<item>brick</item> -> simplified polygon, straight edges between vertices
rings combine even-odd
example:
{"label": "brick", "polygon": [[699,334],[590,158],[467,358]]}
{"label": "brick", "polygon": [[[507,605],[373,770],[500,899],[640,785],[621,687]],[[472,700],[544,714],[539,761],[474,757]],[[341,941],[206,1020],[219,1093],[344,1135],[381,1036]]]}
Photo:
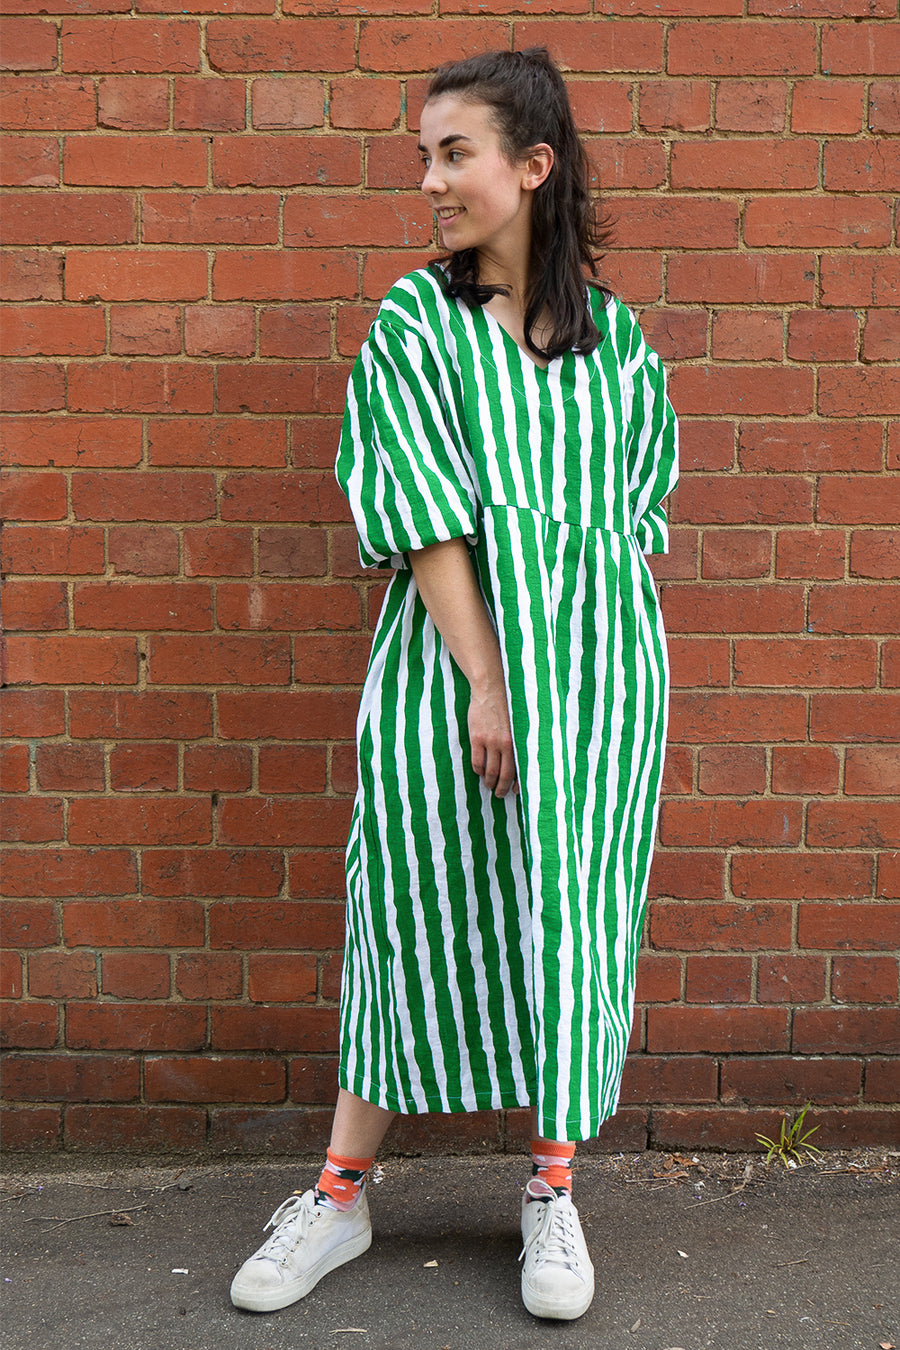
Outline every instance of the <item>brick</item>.
{"label": "brick", "polygon": [[707,632],[795,632],[803,628],[803,596],[799,588],[770,583],[762,586],[715,586],[680,584],[667,586],[663,592],[663,609],[668,629],[674,633]]}
{"label": "brick", "polygon": [[809,142],[760,138],[743,141],[732,138],[724,141],[708,141],[701,144],[688,141],[673,144],[670,173],[672,187],[732,190],[803,188],[817,187],[818,167],[818,146]]}
{"label": "brick", "polygon": [[316,999],[317,981],[317,964],[315,956],[295,954],[284,956],[251,953],[248,959],[249,980],[248,991],[251,1001],[259,1003],[314,1003]]}
{"label": "brick", "polygon": [[894,642],[885,642],[883,649],[882,682],[885,687],[900,687],[900,643]]}
{"label": "brick", "polygon": [[792,104],[791,130],[796,134],[808,133],[833,135],[859,133],[863,128],[864,102],[865,90],[862,84],[831,80],[802,81],[795,87]]}
{"label": "brick", "polygon": [[707,356],[707,315],[701,311],[666,308],[653,311],[645,311],[641,316],[640,322],[642,331],[649,344],[665,360],[680,355],[684,358]]}
{"label": "brick", "polygon": [[343,850],[298,850],[292,853],[289,862],[289,893],[292,898],[307,899],[343,899],[346,891],[346,882]]}
{"label": "brick", "polygon": [[888,367],[865,367],[841,370],[825,367],[820,371],[818,405],[819,413],[826,417],[867,416],[900,413],[900,372]]}
{"label": "brick", "polygon": [[770,641],[739,638],[735,643],[735,683],[740,686],[813,687],[843,687],[874,686],[877,672],[877,650],[874,642],[837,641],[833,642],[805,638],[797,640]]}
{"label": "brick", "polygon": [[702,558],[702,576],[709,579],[752,578],[768,575],[771,566],[772,546],[772,535],[770,531],[714,531],[708,530],[704,532]]}
{"label": "brick", "polygon": [[209,1146],[216,1154],[259,1156],[259,1151],[275,1154],[286,1152],[294,1156],[316,1149],[321,1154],[329,1140],[333,1108],[318,1110],[303,1109],[274,1111],[266,1108],[231,1108],[210,1109]]}
{"label": "brick", "polygon": [[747,1059],[728,1059],[722,1064],[721,1100],[725,1103],[795,1105],[801,1106],[812,1099],[818,1106],[829,1104],[853,1104],[859,1099],[862,1079],[862,1061],[839,1058],[824,1060],[810,1060],[785,1056]]}
{"label": "brick", "polygon": [[247,576],[253,572],[253,541],[251,532],[245,528],[214,526],[189,528],[183,531],[184,566],[185,576]]}
{"label": "brick", "polygon": [[121,575],[146,576],[172,576],[178,573],[178,535],[172,528],[160,526],[120,526],[109,531],[109,562],[114,572]]}
{"label": "brick", "polygon": [[[153,243],[264,245],[278,243],[278,200],[273,194],[242,194],[237,198],[220,193],[170,193],[160,194],[146,193],[143,200],[142,235],[144,242]],[[252,345],[250,351],[224,354],[252,354]]]}
{"label": "brick", "polygon": [[[241,466],[245,465],[282,467],[286,458],[286,437],[283,422],[271,420],[249,422],[245,419],[191,419],[180,418],[172,420],[160,419],[154,423],[148,439],[149,463],[163,466]],[[247,367],[253,372],[259,367]]]}
{"label": "brick", "polygon": [[896,310],[872,311],[867,317],[863,343],[863,361],[893,361],[900,347],[900,311]]}
{"label": "brick", "polygon": [[785,129],[787,98],[787,89],[783,81],[773,80],[730,80],[719,83],[716,90],[715,118],[716,126],[720,131],[782,133]]}
{"label": "brick", "polygon": [[866,795],[875,796],[900,794],[900,748],[888,746],[848,747],[845,758],[845,793],[849,795]]}
{"label": "brick", "polygon": [[832,966],[831,992],[833,1001],[841,1003],[888,1004],[896,1005],[898,997],[898,961],[896,957],[854,956],[835,956]]}
{"label": "brick", "polygon": [[830,254],[822,256],[820,271],[820,303],[825,306],[845,307],[856,305],[863,307],[894,305],[900,284],[900,260],[890,256],[883,257],[862,255],[858,257],[852,255]]}
{"label": "brick", "polygon": [[303,903],[272,901],[260,903],[243,899],[233,902],[221,902],[210,909],[210,948],[252,950],[256,949],[325,950],[342,947],[344,932],[344,903]]}
{"label": "brick", "polygon": [[173,79],[173,125],[176,130],[200,130],[223,131],[244,129],[246,116],[245,108],[246,98],[244,81],[212,77],[188,77]]}
{"label": "brick", "polygon": [[30,1152],[36,1149],[56,1149],[59,1145],[62,1127],[61,1122],[61,1110],[57,1108],[37,1109],[12,1107],[3,1109],[0,1113],[5,1148],[9,1151],[21,1150]]}
{"label": "brick", "polygon": [[[133,854],[123,849],[69,849],[7,850],[4,856],[4,886],[8,896],[72,895],[109,896],[128,894],[137,890],[137,871]],[[46,945],[53,940],[42,927],[43,935],[37,945]],[[45,922],[50,923],[50,911],[39,906],[39,912]],[[36,907],[26,906],[30,913]]]}
{"label": "brick", "polygon": [[883,16],[892,17],[894,11],[890,7],[890,0],[751,0],[749,10],[751,14],[762,14],[818,17],[835,17],[839,18]]}
{"label": "brick", "polygon": [[224,582],[219,585],[217,593],[217,615],[219,624],[225,629],[255,629],[297,631],[324,628],[331,630],[359,629],[361,617],[358,592],[349,584],[337,583],[329,585],[303,583],[273,582],[265,584],[247,584],[239,582]]}
{"label": "brick", "polygon": [[650,557],[649,564],[657,583],[668,579],[683,580],[694,580],[698,574],[699,531],[691,529],[673,529],[670,534],[670,545],[668,555],[655,554]]}
{"label": "brick", "polygon": [[730,658],[729,645],[727,641],[713,639],[672,637],[669,641],[669,651],[673,686],[678,687],[722,686],[730,684]]}
{"label": "brick", "polygon": [[617,237],[630,240],[634,248],[671,249],[673,239],[680,239],[680,247],[693,249],[732,248],[736,246],[738,233],[738,214],[734,203],[713,198],[694,197],[658,197],[653,199],[616,196],[615,215]]}
{"label": "brick", "polygon": [[760,1003],[788,1003],[795,1004],[820,1002],[825,998],[826,976],[824,957],[786,955],[772,956],[761,954],[758,960],[757,983],[757,998]]}
{"label": "brick", "polygon": [[70,1003],[67,1008],[66,1029],[66,1044],[71,1049],[191,1050],[203,1049],[206,1036],[206,1017],[203,1009],[176,1004],[159,1005],[131,1003],[123,1005],[111,1003],[86,1004]]}
{"label": "brick", "polygon": [[703,1008],[651,1007],[647,1013],[647,1050],[652,1053],[754,1053],[789,1049],[789,1012],[773,1007]]}
{"label": "brick", "polygon": [[94,953],[77,952],[42,951],[32,953],[29,958],[28,973],[28,989],[31,997],[64,1000],[76,998],[90,999],[97,995],[97,961]]}
{"label": "brick", "polygon": [[0,1047],[29,1049],[50,1048],[57,1044],[59,1032],[59,1015],[57,1007],[35,1002],[15,1002],[0,1006]]}
{"label": "brick", "polygon": [[723,747],[712,746],[701,748],[699,756],[699,787],[702,794],[711,796],[730,795],[750,796],[764,793],[766,785],[766,755],[763,747]]}
{"label": "brick", "polygon": [[413,245],[427,246],[432,236],[432,221],[424,203],[402,199],[387,199],[377,196],[361,196],[345,197],[324,194],[311,197],[294,196],[286,202],[284,217],[284,245],[290,247],[325,246],[369,247],[389,244],[399,238]]}
{"label": "brick", "polygon": [[131,684],[136,682],[138,673],[138,653],[134,639],[101,638],[67,634],[53,637],[10,636],[7,640],[7,679],[18,684],[64,684],[68,685],[113,684]]}
{"label": "brick", "polygon": [[61,692],[25,691],[7,689],[0,704],[0,715],[4,735],[13,737],[36,738],[60,735],[65,731],[65,719],[64,696]]}
{"label": "brick", "polygon": [[[93,85],[89,80],[57,76],[49,77],[30,77],[24,74],[13,80],[8,81],[0,92],[0,118],[4,127],[11,130],[20,129],[28,132],[66,130],[92,130],[96,127],[97,117]],[[45,31],[54,32],[43,24],[39,40],[40,45]],[[55,59],[55,33],[53,33],[53,55]]]}
{"label": "brick", "polygon": [[[767,304],[814,303],[814,261],[812,255],[800,253],[769,253],[764,257],[752,254],[722,255],[701,253],[676,255],[670,258],[667,270],[666,298],[668,303]],[[836,303],[844,307],[855,302],[845,294]]]}
{"label": "brick", "polygon": [[619,139],[610,138],[602,143],[602,150],[588,149],[589,166],[592,174],[602,178],[605,188],[612,190],[624,189],[645,190],[665,186],[666,177],[665,151],[662,145],[651,140],[636,140],[630,136]]}
{"label": "brick", "polygon": [[773,801],[698,801],[687,802],[666,801],[662,806],[660,824],[660,840],[665,846],[711,847],[718,846],[777,847],[800,842],[802,822],[799,804]]}
{"label": "brick", "polygon": [[218,187],[253,186],[326,186],[355,185],[361,182],[361,160],[359,143],[351,137],[291,136],[273,136],[254,135],[241,137],[215,137],[213,143],[213,184]]}
{"label": "brick", "polygon": [[[461,20],[443,18],[439,25],[426,19],[380,19],[364,20],[360,25],[358,65],[361,71],[385,72],[402,71],[429,72],[443,61],[459,59],[502,46],[508,41],[509,27],[501,22],[483,19]],[[582,64],[570,62],[568,50],[557,51],[556,56],[572,69],[583,69]],[[608,69],[621,68],[613,61]],[[534,36],[534,41],[545,41],[544,34],[539,38]],[[576,43],[584,36],[583,31],[576,38]]]}
{"label": "brick", "polygon": [[314,740],[353,739],[358,701],[355,695],[326,690],[297,693],[290,691],[274,691],[263,693],[223,693],[218,696],[219,734],[226,739]]}
{"label": "brick", "polygon": [[767,311],[730,311],[724,310],[713,316],[712,353],[715,360],[734,361],[781,360],[784,346],[784,323],[781,315]]}
{"label": "brick", "polygon": [[62,25],[62,61],[65,72],[102,72],[132,74],[181,73],[200,70],[200,25],[193,20],[129,17],[127,23],[105,18],[87,18],[80,15],[74,19],[64,19]]}
{"label": "brick", "polygon": [[335,953],[329,956],[325,956],[320,960],[321,976],[320,992],[322,998],[335,1002],[339,1001],[342,970],[342,955]]}
{"label": "brick", "polygon": [[102,960],[102,993],[121,999],[163,999],[169,997],[171,984],[170,962],[167,953],[104,953]]}
{"label": "brick", "polygon": [[7,581],[4,591],[4,622],[7,630],[40,630],[66,628],[67,624],[67,607],[64,584],[56,581]]}
{"label": "brick", "polygon": [[355,259],[338,251],[314,250],[293,253],[244,250],[217,254],[213,267],[213,298],[218,301],[300,301],[342,298],[355,293],[357,285],[357,271]]}
{"label": "brick", "polygon": [[[788,334],[788,355],[791,360],[818,362],[823,361],[856,361],[859,348],[859,319],[852,311],[826,310],[797,311],[790,315]],[[867,424],[860,424],[860,430],[865,432],[871,429]],[[822,428],[827,438],[828,429]]]}
{"label": "brick", "polygon": [[207,290],[207,261],[204,252],[182,250],[177,253],[136,251],[132,253],[101,251],[69,251],[66,262],[66,293],[69,300],[99,299],[117,301],[145,300],[150,301],[195,300],[205,298]]}
{"label": "brick", "polygon": [[95,582],[77,582],[74,591],[74,616],[76,626],[95,629],[167,629],[201,631],[211,627],[212,597],[210,587],[203,582],[149,582],[125,581]]}
{"label": "brick", "polygon": [[[252,121],[255,130],[287,130],[322,126],[324,119],[324,94],[322,81],[309,77],[279,77],[252,81]],[[348,125],[335,119],[334,114],[337,91],[342,82],[334,81],[330,103],[332,127]],[[395,87],[394,91],[399,114],[399,90]]]}
{"label": "brick", "polygon": [[259,530],[259,572],[261,576],[298,577],[323,576],[326,571],[326,539],[323,532],[302,527],[289,528],[264,528]]}
{"label": "brick", "polygon": [[60,300],[62,296],[62,256],[43,251],[17,250],[0,254],[0,299],[7,301],[38,300]]}
{"label": "brick", "polygon": [[[791,910],[787,904],[760,904],[748,905],[720,903],[687,905],[657,904],[651,912],[650,941],[653,948],[692,951],[716,951],[788,949],[791,941]],[[740,859],[734,858],[733,867]]]}
{"label": "brick", "polygon": [[900,803],[887,803],[827,802],[819,801],[810,804],[807,832],[808,841],[812,847],[843,848],[892,848],[900,846]]}
{"label": "brick", "polygon": [[753,76],[782,76],[790,78],[816,73],[816,33],[813,25],[795,21],[779,23],[704,23],[701,30],[695,20],[673,23],[669,29],[667,70],[670,75]]}
{"label": "brick", "polygon": [[[677,130],[687,132],[706,131],[710,125],[710,86],[707,81],[670,80],[644,81],[639,84],[639,124],[644,131],[654,132]],[[584,129],[603,131],[606,127],[587,127]],[[610,128],[616,130],[628,130],[630,126]]]}
{"label": "brick", "polygon": [[[239,306],[227,307],[198,306],[185,308],[185,350],[191,356],[253,356],[255,349],[255,317],[251,308]],[[240,463],[251,463],[249,459],[243,458]]]}
{"label": "brick", "polygon": [[8,575],[24,575],[46,573],[73,576],[102,572],[104,567],[104,542],[102,529],[86,526],[32,526],[7,524],[3,533],[3,570]]}
{"label": "brick", "polygon": [[[4,944],[10,948],[42,947],[55,944],[58,940],[56,915],[54,907],[48,903],[23,903],[10,899],[2,908],[4,928]],[[16,864],[28,859],[37,860],[37,852],[32,850],[5,851],[5,889],[8,896],[17,894],[15,883]],[[8,884],[10,863],[14,874],[12,887]]]}
{"label": "brick", "polygon": [[350,818],[349,803],[343,801],[313,800],[287,801],[263,797],[231,799],[220,802],[218,832],[222,844],[244,846],[290,846],[320,844],[337,845],[346,839]]}
{"label": "brick", "polygon": [[724,884],[724,869],[722,855],[668,850],[654,853],[649,892],[651,896],[667,896],[694,899],[714,899],[722,896]]}
{"label": "brick", "polygon": [[875,1102],[884,1102],[893,1106],[900,1098],[900,1060],[867,1060],[865,1070],[865,1100]]}
{"label": "brick", "polygon": [[218,404],[222,412],[278,414],[288,413],[339,412],[346,395],[347,369],[335,363],[276,364],[268,361],[263,367],[232,365],[221,367],[218,373]]}
{"label": "brick", "polygon": [[847,476],[837,476],[822,481],[820,485],[817,512],[818,522],[826,524],[893,524],[900,509],[900,480],[895,481],[888,477],[878,480],[878,492],[873,492],[871,485],[863,480]]}
{"label": "brick", "polygon": [[36,746],[35,759],[37,784],[42,791],[79,792],[103,791],[105,784],[104,755],[102,747],[88,744],[70,743],[48,743]]}
{"label": "brick", "polygon": [[[289,1097],[291,1101],[302,1104],[330,1104],[336,1099],[338,1084],[336,1063],[331,1059],[314,1056],[293,1056],[290,1062],[289,1075]],[[878,1079],[877,1073],[873,1078],[873,1083],[877,1083]]]}
{"label": "brick", "polygon": [[2,783],[2,791],[7,793],[18,792],[27,792],[29,788],[29,747],[21,744],[9,744],[0,746],[0,783]]}
{"label": "brick", "polygon": [[783,530],[778,532],[776,540],[776,575],[780,578],[812,578],[826,580],[842,578],[844,574],[846,541],[844,533],[836,530]]}
{"label": "brick", "polygon": [[98,521],[201,521],[215,515],[216,486],[213,474],[156,473],[150,476],[144,472],[108,474],[80,473],[73,483],[72,494],[73,508],[76,518]]}
{"label": "brick", "polygon": [[890,694],[823,694],[814,695],[811,701],[809,734],[812,741],[853,742],[890,741],[900,739],[900,699]]}
{"label": "brick", "polygon": [[127,356],[142,355],[158,356],[179,354],[181,349],[180,309],[171,305],[136,305],[110,305],[110,333],[109,346],[110,354]]}
{"label": "brick", "polygon": [[195,1107],[155,1106],[75,1106],[67,1108],[65,1123],[65,1145],[66,1149],[94,1153],[134,1150],[143,1155],[200,1150],[206,1145],[207,1121],[205,1110]]}
{"label": "brick", "polygon": [[206,1103],[217,1102],[279,1102],[285,1099],[286,1078],[284,1061],[265,1057],[224,1059],[212,1057],[148,1058],[145,1067],[145,1094],[148,1101],[174,1101]]}
{"label": "brick", "polygon": [[660,1100],[677,1103],[690,1102],[712,1102],[716,1100],[718,1073],[714,1059],[698,1056],[688,1056],[671,1059],[642,1055],[629,1055],[626,1061],[621,1093],[623,1103],[654,1103]]}
{"label": "brick", "polygon": [[[720,475],[692,474],[681,482],[671,513],[674,523],[748,525],[799,523],[813,523],[813,500],[810,482],[788,475],[781,477],[743,474],[726,477]],[[784,595],[793,589],[785,588]]]}
{"label": "brick", "polygon": [[121,130],[136,131],[168,129],[169,119],[169,84],[165,78],[138,78],[123,75],[103,78],[98,81],[99,103],[97,121],[100,126]]}
{"label": "brick", "polygon": [[857,583],[838,588],[831,586],[817,586],[811,589],[808,616],[809,631],[824,633],[864,633],[896,632],[900,626],[900,585],[868,585]]}
{"label": "brick", "polygon": [[900,1007],[864,1009],[840,1008],[800,1009],[795,1010],[792,1048],[796,1053],[805,1054],[847,1055],[858,1054],[900,1054]]}
{"label": "brick", "polygon": [[107,799],[78,799],[70,802],[68,834],[72,844],[125,844],[152,846],[201,844],[211,842],[210,804],[199,800],[168,800],[164,798],[132,798],[124,797]]}
{"label": "brick", "polygon": [[4,1075],[4,1096],[24,1101],[83,1101],[92,1102],[137,1100],[140,1088],[140,1066],[137,1058],[121,1057],[66,1055],[11,1055],[7,1057]]}
{"label": "brick", "polygon": [[250,747],[210,745],[187,747],[184,752],[184,787],[186,791],[220,791],[243,792],[250,788],[252,781],[252,752]]}
{"label": "brick", "polygon": [[2,821],[0,825],[0,838],[10,843],[42,843],[60,840],[63,836],[62,801],[56,798],[32,797],[7,797],[2,800]]}
{"label": "brick", "polygon": [[265,793],[277,793],[281,792],[302,793],[324,792],[326,787],[326,757],[324,747],[278,746],[262,746],[259,750],[259,791]]}
{"label": "brick", "polygon": [[61,410],[65,405],[65,380],[64,369],[61,364],[29,362],[15,363],[7,362],[0,397],[4,413],[23,412],[44,412]]}
{"label": "brick", "polygon": [[806,905],[799,911],[798,940],[801,946],[812,949],[834,950],[891,951],[900,946],[900,911],[896,905],[855,903],[851,904],[821,905]]}
{"label": "brick", "polygon": [[[273,308],[263,308],[259,315],[259,343],[261,356],[278,357],[327,358],[331,352],[331,321],[329,308],[324,306],[306,306],[283,305]],[[341,350],[341,355],[357,355],[364,333],[354,351]],[[343,306],[338,312],[338,323],[340,331],[341,316],[344,312]]]}
{"label": "brick", "polygon": [[51,70],[57,66],[57,23],[30,17],[8,17],[4,21],[4,48],[1,68],[12,71]]}
{"label": "brick", "polygon": [[338,1045],[338,1010],[334,1008],[306,1007],[300,1008],[256,1006],[251,1008],[239,1007],[220,1007],[211,1010],[213,1048],[217,1050],[254,1050],[322,1053],[336,1050]]}
{"label": "brick", "polygon": [[826,795],[836,793],[839,787],[840,763],[835,751],[828,747],[809,747],[777,747],[773,748],[772,773],[772,789],[774,793],[800,796],[811,795]]}
{"label": "brick", "polygon": [[211,702],[207,693],[177,693],[150,691],[104,693],[85,691],[69,694],[70,730],[73,737],[84,739],[140,739],[171,738],[189,740],[210,736],[212,731]]}
{"label": "brick", "polygon": [[178,957],[176,971],[176,988],[181,997],[188,1000],[217,1001],[240,997],[242,988],[242,958],[236,954],[221,954],[197,953]]}
{"label": "brick", "polygon": [[65,306],[35,305],[20,309],[6,309],[1,350],[4,355],[24,356],[48,354],[69,356],[82,355],[94,355],[102,352],[105,344],[105,323],[100,308],[88,310],[80,306]]}
{"label": "brick", "polygon": [[[7,418],[6,423],[6,448],[11,461],[18,465],[32,467],[131,467],[141,461],[141,423],[135,419],[119,418],[37,417]],[[71,365],[68,370],[70,407],[73,403],[71,390],[77,379]]]}
{"label": "brick", "polygon": [[224,636],[179,638],[153,634],[148,641],[148,682],[155,684],[202,685],[284,685],[291,681],[290,649],[288,639],[275,637],[237,638]]}
{"label": "brick", "polygon": [[805,414],[813,410],[812,372],[801,369],[766,367],[756,369],[705,366],[684,366],[673,372],[670,382],[672,399],[683,413],[705,415],[715,414],[751,416]]}
{"label": "brick", "polygon": [[[872,895],[872,862],[866,854],[845,852],[839,855],[795,852],[790,853],[758,855],[737,855],[731,861],[731,881],[734,894],[744,900],[795,899],[818,900]],[[805,941],[801,936],[800,945],[805,947],[821,945]],[[801,928],[803,924],[803,914],[810,910],[801,910]]]}
{"label": "brick", "polygon": [[335,72],[353,69],[354,63],[355,24],[352,19],[317,19],[303,16],[302,20],[267,19],[253,20],[236,19],[212,20],[207,25],[207,53],[210,66],[216,71],[235,73],[321,70]]}
{"label": "brick", "polygon": [[[95,364],[85,362],[69,369],[68,407],[75,411],[102,412],[113,407],[125,412],[152,413],[161,412],[210,413],[213,405],[213,371],[187,362],[104,362]],[[129,458],[127,466],[135,462]]]}
{"label": "brick", "polygon": [[[357,757],[355,746],[337,745],[332,748],[331,769],[331,788],[338,793],[344,792],[355,794],[358,784]],[[668,786],[679,771],[679,759],[682,753],[681,749],[677,748],[667,758],[664,780]],[[671,791],[671,786],[663,789]],[[686,752],[688,760],[691,756]]]}
{"label": "brick", "polygon": [[642,952],[639,959],[635,1000],[638,1004],[646,1003],[679,1002],[681,995],[681,960],[674,956],[659,956],[646,952]]}
{"label": "brick", "polygon": [[[864,142],[826,143],[824,151],[824,185],[827,191],[876,192],[890,192],[895,189],[900,173],[900,147],[887,138],[870,138]],[[890,244],[890,236],[882,242]]]}
{"label": "brick", "polygon": [[889,133],[900,133],[900,91],[895,80],[872,81],[869,87],[869,113],[868,126],[871,131]]}
{"label": "brick", "polygon": [[160,850],[143,856],[143,881],[145,894],[177,898],[183,895],[218,897],[236,895],[247,897],[275,896],[280,892],[284,877],[283,854],[272,851],[229,849],[188,849],[184,850]]}
{"label": "brick", "polygon": [[710,691],[698,692],[684,691],[673,694],[669,735],[673,743],[705,743],[726,744],[745,742],[796,741],[806,739],[807,719],[806,701],[802,696],[791,694],[747,694]]}
{"label": "brick", "polygon": [[58,142],[54,139],[33,137],[9,136],[0,136],[0,185],[14,187],[56,187],[60,179]]}
{"label": "brick", "polygon": [[833,195],[825,198],[784,197],[751,198],[746,205],[744,219],[744,240],[751,247],[797,248],[856,247],[871,248],[888,246],[891,240],[891,222],[890,207],[887,201],[861,199],[857,197]]}
{"label": "brick", "polygon": [[326,684],[362,684],[367,667],[370,645],[368,635],[348,634],[322,637],[306,635],[294,641],[293,678],[299,683]]}
{"label": "brick", "polygon": [[724,955],[720,956],[689,956],[686,961],[686,975],[685,998],[688,1003],[701,1004],[713,1003],[718,1004],[732,1003],[745,1004],[750,1002],[752,977],[752,962],[751,957]]}
{"label": "brick", "polygon": [[163,742],[154,744],[133,743],[116,746],[110,753],[110,784],[114,792],[143,791],[175,791],[178,785],[178,747],[172,743]]}

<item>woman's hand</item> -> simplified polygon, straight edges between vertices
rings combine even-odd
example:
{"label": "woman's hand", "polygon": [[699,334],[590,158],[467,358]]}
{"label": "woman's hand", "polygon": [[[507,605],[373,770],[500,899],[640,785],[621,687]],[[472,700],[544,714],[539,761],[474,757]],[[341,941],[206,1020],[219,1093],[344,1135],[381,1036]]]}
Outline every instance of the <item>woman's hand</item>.
{"label": "woman's hand", "polygon": [[511,791],[518,792],[511,729],[505,688],[501,680],[495,680],[478,687],[472,687],[468,717],[468,727],[471,746],[473,770],[482,777],[485,786],[501,799]]}

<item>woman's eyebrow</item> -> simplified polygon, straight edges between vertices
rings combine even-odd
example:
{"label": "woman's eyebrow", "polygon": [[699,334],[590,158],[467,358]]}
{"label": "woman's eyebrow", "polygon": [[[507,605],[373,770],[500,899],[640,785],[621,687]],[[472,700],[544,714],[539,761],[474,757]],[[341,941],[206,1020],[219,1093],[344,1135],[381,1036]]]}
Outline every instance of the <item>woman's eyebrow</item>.
{"label": "woman's eyebrow", "polygon": [[[441,139],[438,144],[439,149],[445,148],[459,141],[472,141],[470,138],[461,133],[451,133]],[[427,147],[420,142],[416,148],[420,151],[426,151]]]}

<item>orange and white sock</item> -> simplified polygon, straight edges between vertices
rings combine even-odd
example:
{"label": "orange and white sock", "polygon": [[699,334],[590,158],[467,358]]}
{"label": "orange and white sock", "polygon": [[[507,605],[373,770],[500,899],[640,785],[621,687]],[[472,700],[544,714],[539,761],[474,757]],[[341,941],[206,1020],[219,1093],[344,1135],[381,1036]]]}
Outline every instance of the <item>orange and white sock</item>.
{"label": "orange and white sock", "polygon": [[352,1209],[358,1201],[364,1187],[367,1173],[375,1158],[359,1159],[338,1155],[329,1148],[326,1155],[326,1162],[315,1188],[316,1203],[342,1212]]}
{"label": "orange and white sock", "polygon": [[575,1143],[555,1141],[536,1137],[532,1142],[532,1175],[545,1182],[560,1196],[567,1192],[571,1196],[573,1182],[571,1165],[576,1149]]}

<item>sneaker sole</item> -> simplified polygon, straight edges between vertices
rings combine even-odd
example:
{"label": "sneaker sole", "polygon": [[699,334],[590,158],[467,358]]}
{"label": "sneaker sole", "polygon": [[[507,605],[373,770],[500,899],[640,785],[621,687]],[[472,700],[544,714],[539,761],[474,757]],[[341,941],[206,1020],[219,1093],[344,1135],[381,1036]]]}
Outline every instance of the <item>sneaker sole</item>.
{"label": "sneaker sole", "polygon": [[533,1316],[556,1320],[575,1320],[584,1315],[593,1300],[594,1292],[593,1280],[582,1298],[576,1303],[563,1305],[545,1298],[530,1289],[523,1280],[522,1287],[522,1299],[525,1307]]}
{"label": "sneaker sole", "polygon": [[240,1292],[237,1276],[232,1283],[229,1295],[234,1306],[251,1312],[267,1312],[281,1309],[305,1297],[326,1274],[362,1254],[371,1246],[373,1232],[369,1229],[333,1249],[303,1276],[268,1293]]}

